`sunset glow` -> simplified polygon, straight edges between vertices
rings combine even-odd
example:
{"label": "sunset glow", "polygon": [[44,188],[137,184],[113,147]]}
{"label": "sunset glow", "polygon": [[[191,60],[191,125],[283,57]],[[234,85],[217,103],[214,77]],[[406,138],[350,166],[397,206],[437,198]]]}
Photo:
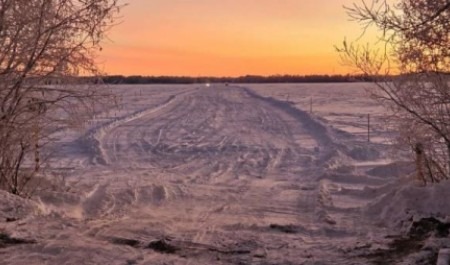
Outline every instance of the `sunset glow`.
{"label": "sunset glow", "polygon": [[224,1],[214,0],[197,0],[193,1],[183,0],[129,0],[121,15],[121,23],[112,29],[109,34],[109,40],[104,43],[102,52],[98,58],[102,69],[109,74],[138,75],[177,75],[200,76],[234,76],[250,74],[266,75],[279,74],[340,74],[352,72],[341,64],[333,46],[341,43],[344,38],[353,39],[359,36],[361,29],[356,23],[348,20],[343,5],[350,5],[353,0],[231,0]]}

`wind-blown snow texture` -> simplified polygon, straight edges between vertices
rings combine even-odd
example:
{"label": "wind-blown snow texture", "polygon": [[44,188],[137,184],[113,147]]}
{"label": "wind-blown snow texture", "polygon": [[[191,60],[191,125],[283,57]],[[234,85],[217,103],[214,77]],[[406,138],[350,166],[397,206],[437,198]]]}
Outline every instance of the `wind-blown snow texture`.
{"label": "wind-blown snow texture", "polygon": [[[304,84],[300,85],[215,85],[207,87],[201,85],[165,86],[111,86],[121,99],[119,109],[104,110],[88,123],[85,132],[61,132],[60,141],[52,147],[60,152],[53,162],[57,176],[64,177],[67,186],[37,193],[33,201],[19,199],[5,193],[0,193],[0,232],[15,238],[28,239],[35,243],[0,246],[0,264],[366,264],[370,262],[366,255],[355,254],[354,250],[369,249],[367,242],[382,242],[385,235],[393,232],[399,220],[409,216],[400,206],[391,203],[398,199],[411,208],[415,204],[403,198],[409,189],[421,189],[398,178],[410,174],[413,166],[403,163],[398,167],[389,164],[401,159],[397,153],[394,160],[388,144],[394,135],[384,129],[383,116],[384,110],[368,99],[363,88],[368,84],[342,84],[318,85]],[[372,143],[366,141],[366,116],[372,114]],[[449,209],[439,209],[445,217]],[[309,112],[312,97],[313,113]]]}

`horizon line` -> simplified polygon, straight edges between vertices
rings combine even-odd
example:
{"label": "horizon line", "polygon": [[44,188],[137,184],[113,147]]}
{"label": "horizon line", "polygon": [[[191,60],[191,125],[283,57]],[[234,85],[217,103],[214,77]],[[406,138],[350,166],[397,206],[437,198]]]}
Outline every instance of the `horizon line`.
{"label": "horizon line", "polygon": [[[363,77],[378,76],[382,75],[370,75],[362,73],[353,73],[355,74],[348,73],[343,74],[271,74],[267,75],[251,74],[247,74],[232,76],[222,75],[224,76],[216,75],[168,75],[170,74],[164,75],[153,75],[133,74],[129,75],[123,74],[111,74],[99,75],[99,77],[121,77],[128,78],[132,77],[151,78],[227,78],[231,79],[244,78],[254,77],[259,78],[282,77]],[[393,76],[392,74],[387,76]]]}

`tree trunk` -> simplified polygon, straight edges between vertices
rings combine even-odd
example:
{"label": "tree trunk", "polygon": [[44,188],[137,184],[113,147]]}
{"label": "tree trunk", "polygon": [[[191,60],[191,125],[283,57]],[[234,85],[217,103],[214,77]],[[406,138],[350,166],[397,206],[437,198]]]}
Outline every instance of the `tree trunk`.
{"label": "tree trunk", "polygon": [[448,155],[447,160],[448,158],[447,164],[447,168],[445,177],[448,178],[450,177],[449,173],[450,175],[450,141],[446,141]]}
{"label": "tree trunk", "polygon": [[423,146],[421,143],[417,143],[414,148],[414,150],[416,154],[416,162],[417,178],[418,180],[423,182],[426,186],[426,179],[424,175],[423,168],[423,163],[424,157],[423,150]]}

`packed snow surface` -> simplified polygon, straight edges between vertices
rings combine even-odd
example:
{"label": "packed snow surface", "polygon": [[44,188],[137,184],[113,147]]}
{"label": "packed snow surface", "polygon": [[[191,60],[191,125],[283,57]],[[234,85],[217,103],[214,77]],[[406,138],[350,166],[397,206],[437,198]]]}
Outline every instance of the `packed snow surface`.
{"label": "packed snow surface", "polygon": [[[14,238],[29,239],[34,242],[0,249],[0,264],[316,264],[369,264],[367,256],[355,254],[355,249],[371,248],[366,242],[382,242],[384,237],[402,225],[396,223],[409,214],[404,208],[414,208],[415,202],[407,199],[408,193],[431,194],[405,179],[414,169],[401,155],[393,153],[390,145],[396,134],[386,129],[384,119],[385,110],[367,97],[367,83],[350,84],[222,85],[108,86],[100,89],[110,89],[118,95],[119,107],[101,110],[94,119],[86,123],[85,130],[59,132],[59,140],[52,148],[58,152],[52,162],[54,178],[64,184],[38,192],[32,200],[25,200],[0,192],[0,230]],[[371,141],[367,141],[367,114],[371,115]],[[433,209],[426,208],[426,200],[432,201],[437,198],[427,197],[421,203],[422,214]],[[436,207],[445,218],[448,206],[441,202]],[[446,194],[445,189],[434,188],[438,194]],[[403,204],[391,204],[397,199]]]}

